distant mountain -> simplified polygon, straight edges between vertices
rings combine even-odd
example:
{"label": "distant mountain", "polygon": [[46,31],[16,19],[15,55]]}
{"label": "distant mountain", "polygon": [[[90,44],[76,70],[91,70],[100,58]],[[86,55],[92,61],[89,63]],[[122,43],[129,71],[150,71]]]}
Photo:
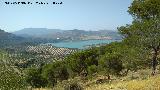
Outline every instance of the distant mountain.
{"label": "distant mountain", "polygon": [[29,36],[36,37],[47,35],[51,33],[55,33],[60,32],[62,31],[59,29],[54,29],[40,28],[24,28],[24,29],[17,31],[13,32],[13,34],[20,36],[27,37],[31,37]]}
{"label": "distant mountain", "polygon": [[19,31],[13,32],[13,34],[24,37],[32,37],[41,38],[52,39],[56,39],[68,41],[73,40],[83,40],[98,39],[121,39],[121,37],[118,33],[118,32],[110,30],[105,30],[93,31],[77,30],[79,29],[69,30],[65,30],[55,29],[39,28],[26,28],[24,29],[23,29]]}
{"label": "distant mountain", "polygon": [[71,40],[88,40],[93,39],[91,40],[96,39],[121,39],[121,36],[117,33],[119,32],[108,30],[104,30],[94,31],[90,31],[80,30],[74,29],[76,30],[64,30],[64,32],[56,34],[57,35],[53,35],[51,36],[55,36],[59,38],[65,39],[68,40],[66,39]]}
{"label": "distant mountain", "polygon": [[21,46],[24,47],[22,46],[32,45],[36,45],[42,43],[57,42],[57,40],[51,39],[47,39],[43,38],[45,39],[39,38],[26,37],[18,36],[16,35],[11,33],[5,32],[5,31],[0,29],[0,48],[8,47],[12,47],[12,48],[16,46],[17,47]]}
{"label": "distant mountain", "polygon": [[88,31],[75,29],[73,30],[63,30],[63,32],[50,35],[47,36],[57,37],[61,39],[70,40],[88,40],[93,39],[91,40],[98,39],[115,39],[113,40],[118,39],[122,39],[120,33],[119,35],[117,31],[110,30],[106,30],[92,31]]}

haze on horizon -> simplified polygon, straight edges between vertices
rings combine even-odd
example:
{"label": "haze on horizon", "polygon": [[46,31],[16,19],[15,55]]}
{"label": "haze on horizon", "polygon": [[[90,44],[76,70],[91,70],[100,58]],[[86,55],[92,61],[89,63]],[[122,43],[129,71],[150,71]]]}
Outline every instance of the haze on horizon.
{"label": "haze on horizon", "polygon": [[[24,28],[44,28],[55,29],[70,30],[74,29],[87,30],[115,30],[120,26],[131,23],[132,19],[132,17],[128,14],[127,10],[133,0],[82,0],[38,0],[38,1],[51,3],[55,1],[60,2],[62,1],[64,3],[61,5],[55,5],[51,4],[45,5],[5,5],[5,3],[3,3],[7,0],[1,0],[0,3],[0,13],[1,11],[0,18],[0,29],[2,29],[6,31],[11,32],[23,29]],[[35,2],[35,0],[26,0],[31,2]],[[15,1],[27,1],[25,0],[13,0]],[[12,0],[8,0],[6,1],[12,2],[14,1]]]}

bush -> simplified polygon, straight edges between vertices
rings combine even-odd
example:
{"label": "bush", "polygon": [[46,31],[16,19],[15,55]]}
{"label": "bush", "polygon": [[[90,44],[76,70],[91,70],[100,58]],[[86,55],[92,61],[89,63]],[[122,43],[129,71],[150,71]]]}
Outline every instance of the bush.
{"label": "bush", "polygon": [[96,65],[97,67],[98,63],[98,56],[99,56],[97,48],[92,48],[90,49],[78,52],[68,56],[65,61],[66,61],[66,63],[69,69],[75,73],[75,74],[80,75],[83,71],[87,71],[87,67],[92,65]]}
{"label": "bush", "polygon": [[47,79],[49,83],[49,86],[53,86],[51,87],[55,86],[55,85],[59,79],[59,81],[67,80],[69,78],[69,74],[67,70],[67,69],[62,61],[58,61],[56,62],[55,62],[51,64],[49,64],[43,67],[42,72],[43,77]]}
{"label": "bush", "polygon": [[21,90],[25,88],[26,88],[26,84],[24,79],[21,75],[16,72],[15,71],[14,69],[7,65],[3,64],[2,63],[1,61],[0,64],[0,90]]}
{"label": "bush", "polygon": [[27,73],[26,80],[27,83],[33,87],[38,88],[47,86],[48,83],[46,79],[42,77],[41,72],[41,70],[40,69],[32,68],[33,69],[29,69]]}
{"label": "bush", "polygon": [[74,83],[70,83],[66,86],[65,86],[64,90],[83,90],[82,86],[76,82],[72,82]]}
{"label": "bush", "polygon": [[120,71],[122,71],[123,68],[121,59],[121,55],[117,54],[105,54],[107,55],[103,56],[99,62],[99,66],[101,70],[103,70],[108,74],[110,74],[119,75]]}
{"label": "bush", "polygon": [[88,66],[87,70],[89,75],[93,75],[93,74],[98,72],[98,67],[95,65],[90,65],[92,66]]}

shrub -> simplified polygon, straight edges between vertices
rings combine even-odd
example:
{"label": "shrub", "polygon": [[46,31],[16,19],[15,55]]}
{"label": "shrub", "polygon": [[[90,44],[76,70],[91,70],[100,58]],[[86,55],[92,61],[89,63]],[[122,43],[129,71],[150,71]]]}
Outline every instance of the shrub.
{"label": "shrub", "polygon": [[59,81],[67,80],[69,78],[69,74],[67,70],[67,69],[62,61],[58,61],[56,62],[55,62],[51,64],[49,64],[43,67],[42,72],[43,77],[47,79],[49,83],[49,86],[53,86],[51,87],[55,86],[55,85],[59,79]]}
{"label": "shrub", "polygon": [[71,82],[73,83],[69,83],[66,87],[65,85],[64,90],[83,90],[82,86],[76,82]]}
{"label": "shrub", "polygon": [[120,71],[122,71],[123,68],[121,59],[121,55],[117,54],[105,54],[107,55],[103,56],[99,62],[99,65],[100,69],[104,70],[107,74],[110,74],[119,75]]}
{"label": "shrub", "polygon": [[89,75],[93,75],[93,74],[98,72],[98,67],[95,65],[90,65],[92,66],[88,66],[87,70]]}
{"label": "shrub", "polygon": [[38,88],[47,86],[48,83],[46,79],[42,77],[41,72],[41,70],[40,69],[32,68],[33,69],[29,69],[26,76],[26,82],[33,87]]}
{"label": "shrub", "polygon": [[3,65],[1,61],[0,63],[0,90],[21,90],[25,88],[26,88],[26,84],[24,79],[21,75],[16,72],[15,71],[14,69],[9,66],[4,64],[3,62]]}

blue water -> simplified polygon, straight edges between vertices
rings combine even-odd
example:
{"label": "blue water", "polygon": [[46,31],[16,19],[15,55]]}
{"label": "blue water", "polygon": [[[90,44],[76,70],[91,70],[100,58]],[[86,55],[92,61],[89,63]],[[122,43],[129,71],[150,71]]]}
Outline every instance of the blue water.
{"label": "blue water", "polygon": [[85,47],[86,46],[91,45],[102,44],[106,44],[117,41],[119,40],[88,40],[86,41],[74,41],[70,42],[72,41],[68,42],[64,42],[52,43],[53,46],[59,47],[72,48],[84,49]]}

